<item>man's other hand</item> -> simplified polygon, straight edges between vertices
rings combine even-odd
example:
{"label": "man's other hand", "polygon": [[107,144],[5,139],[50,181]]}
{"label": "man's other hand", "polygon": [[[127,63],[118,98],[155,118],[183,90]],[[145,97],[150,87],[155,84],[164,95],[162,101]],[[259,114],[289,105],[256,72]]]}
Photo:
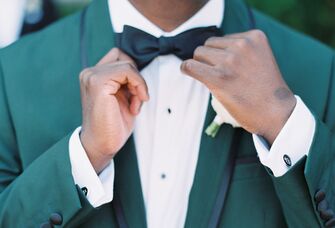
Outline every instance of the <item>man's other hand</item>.
{"label": "man's other hand", "polygon": [[97,173],[100,173],[108,164],[125,143],[133,131],[135,116],[140,112],[141,104],[149,99],[148,91],[146,83],[139,73],[133,60],[117,48],[113,48],[106,56],[104,56],[96,66],[83,70],[80,75],[80,81],[83,116],[82,129],[80,137],[84,148],[91,162]]}

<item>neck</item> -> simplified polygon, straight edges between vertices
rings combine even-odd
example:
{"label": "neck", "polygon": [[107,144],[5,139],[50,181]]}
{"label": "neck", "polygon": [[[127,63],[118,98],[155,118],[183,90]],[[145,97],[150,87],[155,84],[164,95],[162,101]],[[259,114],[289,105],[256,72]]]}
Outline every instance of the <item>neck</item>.
{"label": "neck", "polygon": [[206,4],[210,0],[129,0],[130,3],[143,15],[153,23],[163,30],[163,31],[168,32],[172,31],[191,17]]}

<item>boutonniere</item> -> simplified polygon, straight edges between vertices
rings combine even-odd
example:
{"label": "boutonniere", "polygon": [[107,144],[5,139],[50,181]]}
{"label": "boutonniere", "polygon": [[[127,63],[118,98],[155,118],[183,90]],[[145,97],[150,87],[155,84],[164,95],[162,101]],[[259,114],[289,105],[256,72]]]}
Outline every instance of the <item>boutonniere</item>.
{"label": "boutonniere", "polygon": [[28,0],[26,1],[25,10],[25,22],[29,24],[35,24],[39,22],[42,19],[43,15],[43,0]]}
{"label": "boutonniere", "polygon": [[235,120],[221,103],[212,95],[211,104],[213,108],[216,113],[216,115],[214,119],[208,127],[206,128],[205,133],[209,136],[213,137],[214,138],[218,132],[222,124],[225,123],[230,124],[235,128],[241,127],[239,123]]}

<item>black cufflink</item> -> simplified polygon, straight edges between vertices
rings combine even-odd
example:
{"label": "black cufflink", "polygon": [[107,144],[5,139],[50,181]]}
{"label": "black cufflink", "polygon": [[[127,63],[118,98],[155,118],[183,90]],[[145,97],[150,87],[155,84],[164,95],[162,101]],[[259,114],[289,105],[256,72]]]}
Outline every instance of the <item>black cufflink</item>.
{"label": "black cufflink", "polygon": [[289,156],[285,154],[283,157],[283,159],[285,163],[289,168],[290,166],[291,168],[292,164],[291,160]]}
{"label": "black cufflink", "polygon": [[88,189],[85,187],[81,188],[82,191],[85,196],[89,195],[88,194]]}

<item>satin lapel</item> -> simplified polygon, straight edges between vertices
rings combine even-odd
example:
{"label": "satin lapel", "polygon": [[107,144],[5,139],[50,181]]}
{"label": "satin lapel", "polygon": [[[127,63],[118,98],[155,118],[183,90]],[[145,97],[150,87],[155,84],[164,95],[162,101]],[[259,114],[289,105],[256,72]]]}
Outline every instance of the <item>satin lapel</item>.
{"label": "satin lapel", "polygon": [[108,51],[115,47],[114,34],[109,13],[108,2],[107,0],[94,0],[89,6],[86,13],[85,18],[85,27],[84,38],[85,36],[84,44],[87,54],[88,66],[94,66],[102,57],[108,53]]}
{"label": "satin lapel", "polygon": [[124,213],[125,219],[128,227],[146,227],[146,217],[143,197],[142,192],[137,159],[133,137],[131,137],[126,144],[118,154],[115,159],[115,194],[117,194],[120,200],[122,209]]}
{"label": "satin lapel", "polygon": [[[118,154],[114,160],[115,164],[115,194],[117,194],[119,198],[126,222],[129,227],[146,227],[146,220],[145,211],[138,166],[134,142],[133,137],[131,137],[126,144]],[[87,49],[87,58],[88,66],[94,66],[109,50],[115,46],[114,39],[114,34],[109,13],[107,0],[95,0],[90,5],[87,10],[85,17],[85,35],[84,45]]]}
{"label": "satin lapel", "polygon": [[[207,227],[216,200],[224,169],[226,165],[229,151],[232,145],[233,134],[235,130],[229,125],[223,125],[215,138],[211,138],[204,133],[202,135],[198,161],[194,180],[190,195],[187,215],[185,227]],[[250,19],[246,5],[238,0],[225,0],[225,13],[222,28],[224,34],[242,32],[250,29]],[[204,127],[206,128],[211,122],[216,114],[209,103]]]}

